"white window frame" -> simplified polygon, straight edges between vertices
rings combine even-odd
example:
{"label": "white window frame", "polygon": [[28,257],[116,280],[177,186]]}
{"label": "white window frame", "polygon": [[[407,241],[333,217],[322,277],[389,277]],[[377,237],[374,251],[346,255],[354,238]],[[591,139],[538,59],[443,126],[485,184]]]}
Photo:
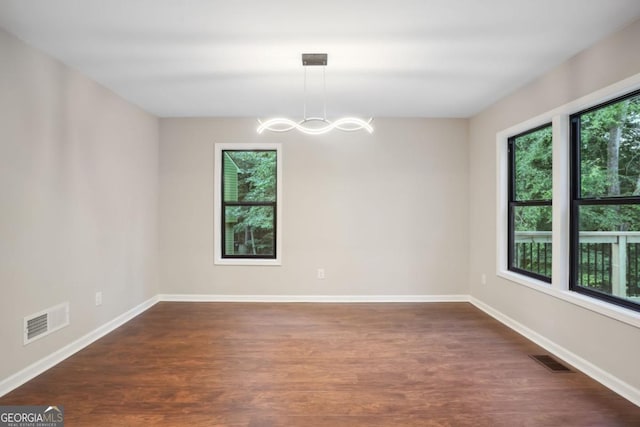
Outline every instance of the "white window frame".
{"label": "white window frame", "polygon": [[[282,237],[282,200],[283,176],[282,171],[283,167],[282,146],[280,143],[215,143],[214,168],[214,264],[219,265],[262,266],[278,266],[282,265],[283,242]],[[276,202],[276,257],[268,259],[242,258],[222,258],[222,232],[221,228],[222,216],[221,210],[222,202],[221,176],[222,172],[222,154],[224,150],[272,150],[276,151],[277,160],[276,167],[276,189],[277,193]]]}
{"label": "white window frame", "polygon": [[[496,276],[550,295],[634,326],[640,327],[640,312],[629,309],[575,292],[569,290],[570,206],[570,144],[569,133],[570,129],[569,116],[575,113],[640,89],[640,73],[597,91],[535,117],[498,132],[496,136],[496,203]],[[550,283],[508,270],[508,161],[508,138],[545,124],[552,122],[553,145],[552,234],[552,277]]]}

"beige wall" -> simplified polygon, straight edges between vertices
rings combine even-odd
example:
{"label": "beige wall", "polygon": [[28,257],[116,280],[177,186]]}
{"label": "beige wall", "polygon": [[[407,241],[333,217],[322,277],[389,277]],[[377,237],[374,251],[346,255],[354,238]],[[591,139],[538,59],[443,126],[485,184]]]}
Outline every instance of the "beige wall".
{"label": "beige wall", "polygon": [[[472,295],[495,309],[636,388],[640,388],[640,370],[635,368],[640,350],[640,331],[636,328],[553,297],[500,278],[496,275],[496,133],[500,131],[640,72],[640,51],[637,44],[640,39],[640,20],[632,25],[593,46],[470,120],[470,283]],[[487,284],[482,286],[480,278],[483,273],[487,274]]]}
{"label": "beige wall", "polygon": [[[157,293],[157,216],[158,122],[156,118],[132,106],[97,84],[0,30],[0,365],[0,380],[39,360],[111,320]],[[71,326],[23,347],[23,317],[65,301],[70,303]],[[94,296],[99,289],[103,292],[104,305],[95,307]]]}
{"label": "beige wall", "polygon": [[[374,134],[336,132],[322,136],[307,136],[296,133],[256,135],[256,119],[176,119],[160,120],[161,147],[160,152],[160,276],[162,293],[175,294],[278,295],[435,295],[468,294],[467,255],[468,192],[467,121],[454,119],[376,119]],[[213,264],[213,225],[214,146],[216,142],[235,143],[260,141],[283,142],[283,264],[278,267],[217,266]],[[326,269],[326,280],[317,280],[315,270],[320,267]]]}

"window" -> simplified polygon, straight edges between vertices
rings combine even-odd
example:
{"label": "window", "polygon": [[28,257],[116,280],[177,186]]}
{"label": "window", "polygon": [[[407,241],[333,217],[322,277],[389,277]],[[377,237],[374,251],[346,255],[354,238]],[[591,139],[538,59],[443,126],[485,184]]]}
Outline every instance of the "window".
{"label": "window", "polygon": [[640,73],[632,78],[624,80],[503,130],[496,134],[497,161],[496,260],[496,275],[507,280],[640,328]]}
{"label": "window", "polygon": [[552,126],[548,124],[508,138],[509,171],[508,200],[508,266],[509,270],[549,282],[551,281],[552,241]]}
{"label": "window", "polygon": [[631,94],[577,113],[571,116],[572,171],[571,238],[571,267],[570,288],[575,291],[620,305],[640,309],[640,90]]}
{"label": "window", "polygon": [[272,144],[216,144],[216,172],[218,179],[216,183],[216,240],[216,263],[223,264],[264,265],[280,263],[279,214],[281,180],[280,175],[280,147]]}

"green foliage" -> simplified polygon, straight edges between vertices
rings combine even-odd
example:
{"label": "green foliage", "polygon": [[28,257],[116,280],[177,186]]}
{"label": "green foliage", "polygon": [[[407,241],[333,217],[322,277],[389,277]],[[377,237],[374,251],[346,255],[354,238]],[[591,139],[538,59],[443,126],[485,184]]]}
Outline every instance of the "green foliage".
{"label": "green foliage", "polygon": [[[552,196],[552,126],[548,126],[515,138],[512,148],[515,152],[515,199],[519,201],[538,201],[551,200]],[[527,207],[519,207],[514,210],[515,219],[514,223],[516,231],[551,231],[551,225],[552,213],[551,206],[531,206]]]}
{"label": "green foliage", "polygon": [[[226,151],[229,156],[238,167],[237,192],[239,202],[275,202],[277,185],[277,155],[275,151],[257,151]],[[240,253],[265,254],[272,254],[274,245],[274,220],[275,216],[274,205],[258,206],[228,206],[225,213],[226,218],[235,218],[235,223],[233,227],[234,241]]]}
{"label": "green foliage", "polygon": [[[640,196],[640,95],[630,98],[583,113],[580,117],[580,195],[585,199],[612,198],[630,196]],[[552,165],[551,128],[548,127],[516,137],[512,146],[515,151],[516,201],[550,200],[552,189]],[[640,231],[640,205],[631,204],[597,205],[583,205],[579,207],[579,228],[581,232],[630,231]],[[578,284],[609,294],[612,294],[612,275],[618,274],[613,265],[611,243],[594,243],[580,242],[578,258]],[[514,208],[515,232],[542,232],[551,230],[551,206],[524,206]],[[549,243],[534,242],[528,244],[524,238],[516,246],[517,264],[523,269],[545,275],[551,264],[546,252],[541,259],[540,248]],[[640,243],[628,243],[626,281],[627,295],[640,295]]]}
{"label": "green foliage", "polygon": [[234,240],[237,245],[243,245],[244,250],[257,254],[271,254],[273,250],[274,235],[273,231],[273,207],[269,206],[233,206],[227,208],[227,218],[237,218],[237,222],[233,225]]}
{"label": "green foliage", "polygon": [[[633,97],[586,113],[581,115],[580,140],[581,192],[582,198],[592,198],[640,195],[640,97]],[[581,207],[580,214],[581,230],[596,231],[640,231],[640,217],[633,211],[620,206],[613,207]]]}
{"label": "green foliage", "polygon": [[515,156],[515,169],[516,177],[515,200],[550,200],[552,197],[552,129],[550,125],[536,131],[517,137],[514,142]]}
{"label": "green foliage", "polygon": [[238,185],[239,201],[256,201],[263,202],[268,201],[272,202],[276,200],[276,168],[277,160],[275,151],[232,151],[227,152],[239,168]]}
{"label": "green foliage", "polygon": [[[595,198],[640,195],[640,95],[599,108],[581,115],[580,142],[581,192],[583,198]],[[550,126],[517,137],[514,142],[516,183],[515,194],[516,200],[550,200],[552,192],[552,131]],[[581,230],[596,231],[640,231],[640,215],[627,209],[603,207],[582,207],[580,213]],[[516,211],[516,229],[520,231],[550,230],[551,220],[551,209],[535,209],[529,208]]]}

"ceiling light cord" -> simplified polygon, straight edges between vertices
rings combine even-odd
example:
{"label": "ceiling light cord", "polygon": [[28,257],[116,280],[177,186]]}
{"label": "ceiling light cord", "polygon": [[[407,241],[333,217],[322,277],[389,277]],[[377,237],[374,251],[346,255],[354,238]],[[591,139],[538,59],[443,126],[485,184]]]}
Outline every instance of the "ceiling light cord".
{"label": "ceiling light cord", "polygon": [[323,66],[322,70],[323,78],[323,116],[325,121],[327,121],[327,111],[326,104],[327,106],[326,81],[326,73],[325,75],[326,66]]}
{"label": "ceiling light cord", "polygon": [[[308,98],[307,83],[307,68],[305,65],[304,70],[303,95],[303,123],[311,119],[313,119],[307,116],[307,102]],[[327,106],[326,73],[326,66],[323,66],[322,69],[323,93],[323,113],[322,120],[328,123],[327,116]],[[318,118],[313,118],[315,120]]]}
{"label": "ceiling light cord", "polygon": [[303,121],[307,121],[307,107],[306,109],[307,101],[307,67],[304,67],[304,77],[303,106]]}

